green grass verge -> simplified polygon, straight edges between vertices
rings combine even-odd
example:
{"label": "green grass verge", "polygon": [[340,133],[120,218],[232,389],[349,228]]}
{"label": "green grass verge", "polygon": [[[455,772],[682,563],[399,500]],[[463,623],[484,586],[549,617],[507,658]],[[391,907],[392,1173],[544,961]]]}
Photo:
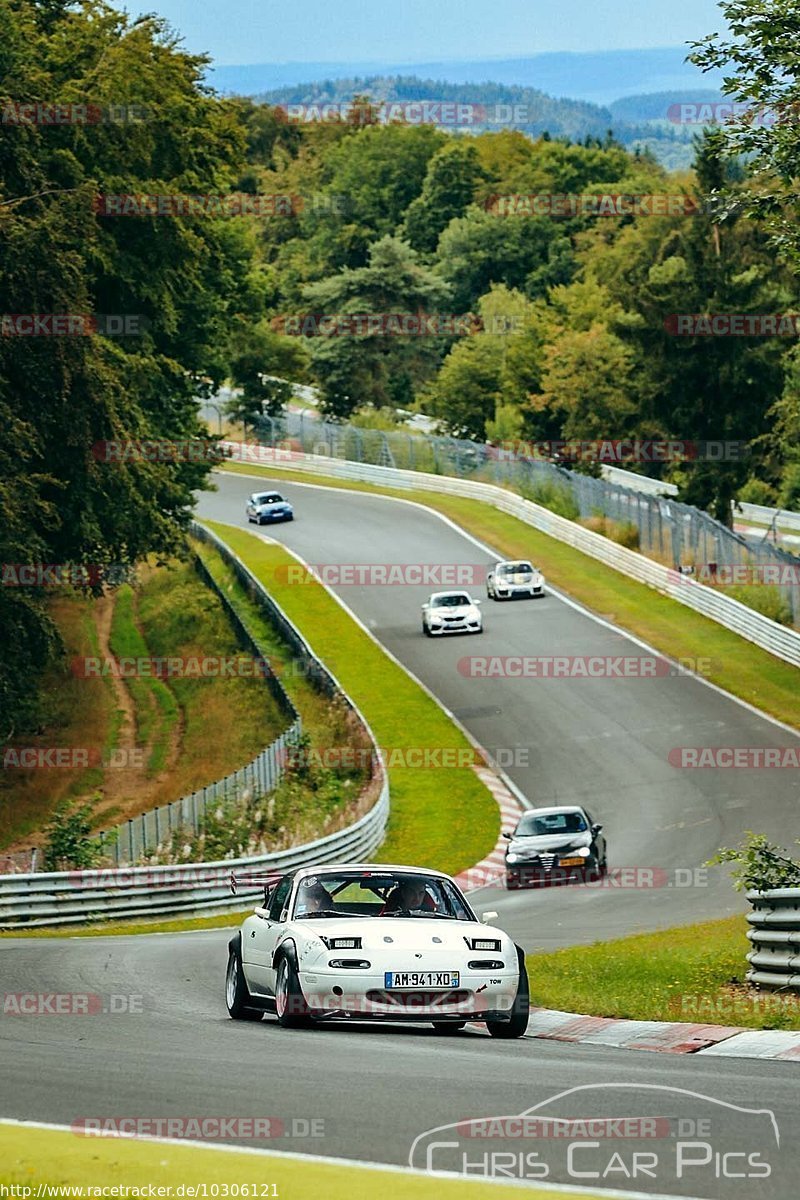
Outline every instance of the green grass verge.
{"label": "green grass verge", "polygon": [[[315,1162],[313,1158],[226,1151],[137,1140],[80,1137],[65,1131],[36,1129],[0,1124],[0,1185],[30,1187],[27,1197],[35,1197],[38,1185],[43,1185],[43,1200],[47,1200],[47,1185],[104,1188],[116,1186],[170,1188],[174,1198],[178,1186],[206,1188],[209,1196],[211,1185],[251,1184],[249,1196],[275,1195],[285,1200],[369,1200],[385,1191],[394,1200],[479,1200],[500,1195],[521,1195],[517,1187],[487,1180],[433,1178],[423,1174],[381,1171],[352,1164]],[[579,1193],[530,1185],[527,1190],[539,1200],[564,1200]],[[583,1200],[600,1200],[599,1194],[582,1191]]]}
{"label": "green grass verge", "polygon": [[[303,587],[287,582],[286,567],[296,567],[298,561],[283,546],[266,543],[249,531],[211,522],[207,523],[239,555],[300,630],[364,715],[382,748],[390,752],[422,748],[471,752],[470,742],[441,708],[358,626],[325,589],[312,579]],[[380,850],[382,860],[425,865],[455,874],[483,859],[496,844],[500,826],[497,803],[469,766],[417,768],[405,765],[393,765],[389,757],[389,770],[392,804],[387,838]]]}
{"label": "green grass verge", "polygon": [[612,569],[515,518],[502,513],[483,502],[410,489],[392,489],[271,468],[234,464],[225,466],[226,472],[254,474],[376,494],[390,495],[417,501],[451,518],[465,530],[494,547],[503,557],[530,557],[543,572],[547,580],[595,612],[648,642],[661,653],[680,660],[711,660],[705,675],[711,682],[790,725],[800,729],[797,670],[711,620]]}
{"label": "green grass verge", "polygon": [[648,934],[640,934],[605,942],[540,954],[528,954],[527,962],[533,1005],[591,1015],[642,1020],[680,1021],[770,1029],[800,1029],[800,997],[753,992],[744,982],[747,965],[745,957],[749,948],[744,917],[737,916]]}

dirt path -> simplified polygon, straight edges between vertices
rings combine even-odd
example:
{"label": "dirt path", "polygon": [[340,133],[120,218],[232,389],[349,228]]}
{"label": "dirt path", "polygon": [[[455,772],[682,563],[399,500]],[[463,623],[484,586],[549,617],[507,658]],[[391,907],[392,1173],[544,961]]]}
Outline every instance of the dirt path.
{"label": "dirt path", "polygon": [[[146,768],[152,749],[152,744],[136,747],[136,706],[124,679],[112,675],[111,680],[122,721],[117,738],[117,750],[111,754],[111,762],[105,771],[102,789],[102,801],[97,807],[98,824],[117,823],[159,804],[156,794],[171,775],[180,754],[184,724],[182,711],[171,733],[163,768],[156,776],[148,775]],[[113,594],[96,601],[95,617],[101,654],[104,658],[112,658],[110,639],[114,602]]]}

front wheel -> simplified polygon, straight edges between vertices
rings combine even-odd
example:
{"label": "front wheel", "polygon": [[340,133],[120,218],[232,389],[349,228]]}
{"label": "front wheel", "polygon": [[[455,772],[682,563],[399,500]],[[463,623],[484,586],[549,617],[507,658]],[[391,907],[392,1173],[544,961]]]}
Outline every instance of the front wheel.
{"label": "front wheel", "polygon": [[424,621],[422,624],[422,630],[423,634],[427,637],[431,637],[433,636],[431,631],[427,624]]}
{"label": "front wheel", "polygon": [[243,973],[239,951],[235,949],[230,949],[226,977],[226,1004],[231,1018],[235,1020],[249,1020],[253,1021],[262,1020],[263,1010],[252,1007],[252,999],[247,988]]}
{"label": "front wheel", "polygon": [[296,1028],[307,1027],[310,1023],[310,1015],[304,999],[295,967],[288,957],[284,956],[279,963],[276,982],[275,996],[276,1012],[278,1023],[285,1028]]}
{"label": "front wheel", "polygon": [[521,966],[518,989],[513,1006],[510,1020],[504,1021],[486,1021],[488,1031],[491,1036],[498,1039],[515,1039],[523,1036],[528,1028],[530,1008],[529,983],[523,957]]}

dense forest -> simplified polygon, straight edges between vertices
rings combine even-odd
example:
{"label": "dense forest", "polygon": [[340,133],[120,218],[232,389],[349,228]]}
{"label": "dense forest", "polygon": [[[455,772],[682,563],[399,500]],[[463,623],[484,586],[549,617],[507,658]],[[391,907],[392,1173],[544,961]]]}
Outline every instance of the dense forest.
{"label": "dense forest", "polygon": [[[0,285],[3,325],[0,347],[0,564],[69,563],[87,567],[86,587],[102,589],[104,574],[179,549],[193,499],[215,459],[180,454],[102,462],[97,445],[147,439],[178,445],[209,436],[198,420],[196,400],[227,380],[241,389],[240,416],[281,411],[291,392],[285,380],[319,385],[322,411],[332,418],[393,422],[397,409],[418,408],[454,434],[497,441],[645,437],[746,441],[753,451],[744,461],[672,469],[683,497],[726,518],[733,495],[796,507],[800,493],[800,358],[792,338],[675,336],[675,314],[784,313],[797,309],[797,248],[787,216],[799,155],[790,127],[750,131],[751,143],[738,144],[729,132],[706,133],[696,141],[693,171],[670,175],[649,153],[632,153],[602,130],[577,142],[544,129],[535,138],[518,129],[467,131],[403,120],[384,122],[370,97],[361,97],[337,120],[296,122],[281,107],[216,96],[203,82],[207,61],[183,51],[176,36],[157,17],[131,19],[98,0],[0,0]],[[36,675],[59,649],[40,589],[6,586],[0,588],[0,741],[37,723]],[[400,314],[434,317],[421,336],[398,336],[389,319]],[[598,196],[630,198],[598,213],[591,204],[555,202],[544,212],[540,198]],[[43,314],[72,315],[84,336],[62,336],[49,324],[19,320]],[[756,101],[760,78],[771,94],[794,88],[776,72],[746,83]],[[725,48],[707,47],[702,53],[725,62]],[[647,197],[690,198],[665,207]],[[319,317],[336,317],[338,337]],[[365,327],[353,317],[381,317]]]}

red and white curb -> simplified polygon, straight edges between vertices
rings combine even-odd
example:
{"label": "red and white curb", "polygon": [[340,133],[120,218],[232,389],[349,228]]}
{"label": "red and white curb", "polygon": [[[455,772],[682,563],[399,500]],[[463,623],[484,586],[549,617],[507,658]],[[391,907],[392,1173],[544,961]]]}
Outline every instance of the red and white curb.
{"label": "red and white curb", "polygon": [[800,1030],[750,1030],[739,1027],[679,1022],[639,1021],[591,1016],[532,1007],[527,1037],[589,1045],[677,1054],[690,1054],[800,1061]]}
{"label": "red and white curb", "polygon": [[473,768],[481,781],[494,797],[500,810],[501,826],[501,833],[494,848],[488,856],[479,863],[455,877],[457,883],[463,892],[467,892],[491,885],[503,886],[505,875],[505,850],[508,842],[502,837],[502,830],[514,830],[522,811],[522,806],[504,782],[491,768],[477,765]]}

